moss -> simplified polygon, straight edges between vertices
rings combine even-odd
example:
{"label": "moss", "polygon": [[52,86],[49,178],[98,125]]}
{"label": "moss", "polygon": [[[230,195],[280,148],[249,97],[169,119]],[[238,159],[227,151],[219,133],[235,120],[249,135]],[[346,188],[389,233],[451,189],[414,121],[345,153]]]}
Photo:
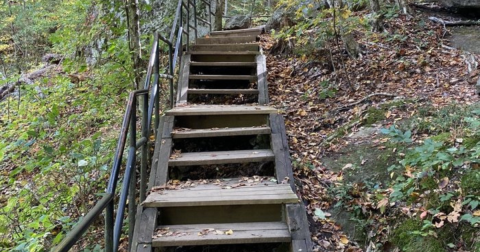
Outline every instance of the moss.
{"label": "moss", "polygon": [[412,234],[412,232],[421,230],[422,224],[421,220],[415,219],[408,219],[401,224],[394,232],[391,241],[394,245],[401,249],[401,251],[406,252],[414,252],[437,251],[445,251],[444,244],[443,246],[442,240],[436,238],[432,236],[423,236]]}
{"label": "moss", "polygon": [[476,195],[480,194],[480,170],[470,170],[463,175],[461,179],[461,186],[462,190],[465,195]]}
{"label": "moss", "polygon": [[448,141],[450,137],[450,133],[446,132],[442,132],[444,133],[441,133],[435,136],[432,136],[431,139],[438,142],[446,142]]}
{"label": "moss", "polygon": [[363,125],[369,126],[379,121],[386,119],[385,115],[386,109],[369,108],[367,111],[366,115],[363,122],[365,124]]}

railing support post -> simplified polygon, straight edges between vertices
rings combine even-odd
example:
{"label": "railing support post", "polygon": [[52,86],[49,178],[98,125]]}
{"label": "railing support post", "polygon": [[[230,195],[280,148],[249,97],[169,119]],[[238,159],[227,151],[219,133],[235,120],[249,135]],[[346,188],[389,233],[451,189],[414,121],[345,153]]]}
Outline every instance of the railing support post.
{"label": "railing support post", "polygon": [[108,204],[106,208],[105,219],[105,251],[108,252],[113,252],[113,239],[114,219],[114,199],[112,199]]}
{"label": "railing support post", "polygon": [[[135,97],[132,105],[132,109],[130,123],[130,145],[129,147],[130,151],[129,155],[131,155],[132,160],[127,166],[127,170],[130,170],[130,174],[126,173],[124,179],[129,180],[128,201],[128,219],[129,227],[128,225],[129,248],[130,252],[131,247],[135,224],[136,204],[136,171],[135,167],[136,161],[136,112],[137,98]],[[143,100],[148,102],[147,98]],[[148,111],[148,107],[147,109],[143,111]]]}
{"label": "railing support post", "polygon": [[196,0],[193,0],[193,5],[194,17],[195,35],[195,40],[198,39],[198,34],[197,29],[198,31],[197,19],[197,15]]}
{"label": "railing support post", "polygon": [[[143,111],[144,111],[142,115],[142,139],[144,136],[147,140],[147,144],[146,142],[142,147],[141,158],[140,181],[140,202],[144,201],[146,197],[146,189],[147,183],[146,185],[147,176],[148,154],[148,144],[149,133],[147,130],[149,125],[147,125],[148,121],[148,94],[147,92],[144,96],[143,103]],[[158,79],[156,76],[157,81],[158,83]],[[157,75],[158,77],[158,72]]]}

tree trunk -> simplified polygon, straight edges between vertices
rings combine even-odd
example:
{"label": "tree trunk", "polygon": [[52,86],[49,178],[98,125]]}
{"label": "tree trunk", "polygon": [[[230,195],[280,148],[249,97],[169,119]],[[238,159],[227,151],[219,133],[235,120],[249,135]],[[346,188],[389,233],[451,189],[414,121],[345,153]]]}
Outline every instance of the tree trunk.
{"label": "tree trunk", "polygon": [[377,32],[381,32],[384,30],[383,23],[383,14],[380,13],[380,5],[379,0],[370,0],[370,10],[371,8],[373,18],[372,23],[372,31]]}
{"label": "tree trunk", "polygon": [[139,20],[140,12],[139,7],[138,0],[126,0],[125,4],[127,16],[128,34],[129,38],[129,45],[133,64],[134,76],[134,83],[135,89],[140,89],[141,87],[140,83],[141,81],[142,61],[141,42],[141,37]]}
{"label": "tree trunk", "polygon": [[223,18],[222,12],[224,8],[225,4],[225,0],[217,0],[215,16],[215,23],[214,30],[220,31],[221,29],[222,31],[222,16]]}

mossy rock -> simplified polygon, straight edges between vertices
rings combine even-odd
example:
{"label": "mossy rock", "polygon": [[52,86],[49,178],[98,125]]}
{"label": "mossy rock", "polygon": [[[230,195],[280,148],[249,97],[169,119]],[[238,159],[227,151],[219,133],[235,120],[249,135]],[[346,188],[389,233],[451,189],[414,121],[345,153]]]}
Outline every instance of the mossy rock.
{"label": "mossy rock", "polygon": [[444,244],[443,245],[444,240],[436,238],[430,235],[424,236],[413,234],[413,232],[421,230],[422,226],[421,220],[417,219],[408,219],[401,224],[394,232],[391,241],[394,245],[401,249],[401,251],[406,252],[415,252],[438,251],[445,251]]}
{"label": "mossy rock", "polygon": [[370,126],[375,123],[383,120],[386,119],[385,113],[386,111],[386,109],[369,108],[367,111],[365,118],[363,120],[364,125],[369,126]]}
{"label": "mossy rock", "polygon": [[461,179],[461,186],[462,190],[465,195],[476,195],[480,194],[480,170],[470,170],[463,175]]}

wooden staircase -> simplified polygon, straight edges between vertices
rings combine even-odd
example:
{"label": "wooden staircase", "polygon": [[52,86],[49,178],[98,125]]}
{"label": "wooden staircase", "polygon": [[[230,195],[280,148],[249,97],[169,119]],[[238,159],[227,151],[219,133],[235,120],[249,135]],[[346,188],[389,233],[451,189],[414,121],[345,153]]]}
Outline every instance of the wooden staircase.
{"label": "wooden staircase", "polygon": [[[274,108],[265,106],[268,102],[265,57],[256,41],[263,28],[253,28],[243,30],[212,32],[210,37],[200,38],[182,58],[181,71],[178,88],[177,105],[162,117],[155,147],[148,189],[150,193],[138,209],[132,247],[132,251],[194,251],[197,246],[209,246],[207,251],[250,251],[234,249],[247,244],[267,245],[280,251],[313,251],[305,209],[297,195],[293,177],[283,119]],[[206,251],[199,247],[198,251]]]}

